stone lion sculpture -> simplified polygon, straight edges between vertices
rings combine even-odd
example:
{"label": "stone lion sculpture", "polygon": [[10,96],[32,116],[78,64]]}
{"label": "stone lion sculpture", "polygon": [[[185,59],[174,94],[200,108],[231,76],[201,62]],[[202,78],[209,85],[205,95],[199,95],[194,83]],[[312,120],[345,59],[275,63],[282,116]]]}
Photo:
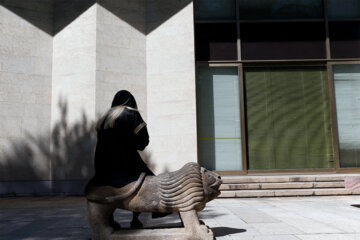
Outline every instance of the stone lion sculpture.
{"label": "stone lion sculpture", "polygon": [[186,232],[188,236],[184,239],[214,239],[213,234],[209,228],[200,222],[197,215],[197,211],[204,209],[206,203],[217,197],[220,193],[219,188],[222,183],[220,176],[213,172],[209,171],[195,163],[187,163],[180,170],[168,173],[164,173],[157,176],[146,176],[144,173],[140,175],[139,179],[121,188],[116,188],[108,186],[96,186],[88,185],[86,189],[87,207],[87,218],[93,232],[93,240],[123,239],[115,231],[121,226],[113,220],[113,213],[116,208],[124,209],[135,212],[146,212],[167,213],[178,212],[183,223]]}

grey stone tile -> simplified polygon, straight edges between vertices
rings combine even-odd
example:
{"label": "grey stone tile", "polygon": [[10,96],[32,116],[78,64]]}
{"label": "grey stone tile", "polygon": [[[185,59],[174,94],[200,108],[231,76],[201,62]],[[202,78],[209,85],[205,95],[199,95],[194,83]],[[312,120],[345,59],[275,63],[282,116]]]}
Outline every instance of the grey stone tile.
{"label": "grey stone tile", "polygon": [[360,234],[312,234],[308,235],[297,235],[295,236],[302,240],[359,240],[360,238]]}
{"label": "grey stone tile", "polygon": [[346,233],[350,233],[359,232],[360,230],[360,226],[358,220],[350,219],[347,217],[342,215],[341,211],[340,210],[336,213],[326,212],[328,211],[323,211],[320,209],[317,210],[313,209],[307,209],[304,207],[303,211],[299,211],[298,215],[303,216],[309,218],[313,222],[320,222],[329,226],[335,229],[338,229],[342,231],[340,232]]}
{"label": "grey stone tile", "polygon": [[281,221],[269,215],[264,212],[251,207],[234,207],[230,206],[232,207],[226,207],[228,210],[237,216],[245,222],[248,223],[272,223],[279,222]]}
{"label": "grey stone tile", "polygon": [[231,239],[236,240],[298,240],[300,239],[295,236],[291,235],[268,235],[264,236],[256,236],[240,237],[241,236],[237,237],[231,236]]}
{"label": "grey stone tile", "polygon": [[[218,239],[222,239],[289,240],[301,239],[306,240],[332,240],[336,239],[347,240],[360,240],[360,227],[359,223],[360,209],[350,206],[359,202],[359,198],[352,196],[344,197],[316,197],[241,199],[218,199],[208,204],[206,208],[199,213],[200,218],[212,229]],[[88,240],[91,235],[91,231],[86,221],[86,206],[83,198],[53,197],[35,197],[31,198],[0,198],[0,240],[25,239],[51,240],[64,239],[73,239]],[[152,219],[150,213],[143,213],[139,216],[145,227],[157,226],[167,224],[175,224],[181,222],[177,214],[172,214],[164,218]],[[115,214],[115,219],[121,223],[123,227],[128,227],[132,217],[132,212],[118,209]],[[262,213],[265,219],[260,219]]]}
{"label": "grey stone tile", "polygon": [[27,222],[23,222],[9,221],[2,221],[4,222],[0,222],[0,239],[1,237],[2,236],[11,234],[24,227],[28,224]]}
{"label": "grey stone tile", "polygon": [[230,215],[225,215],[217,217],[216,220],[219,224],[223,226],[236,228],[239,227],[245,227],[246,225],[246,223],[242,220],[236,216],[234,215],[232,215],[228,214]]}
{"label": "grey stone tile", "polygon": [[284,222],[294,227],[299,229],[305,233],[340,233],[342,232],[338,229],[319,221],[302,216],[294,212],[284,211],[279,211],[279,209],[273,208],[271,209],[264,209],[262,210],[280,221]]}
{"label": "grey stone tile", "polygon": [[294,234],[299,234],[303,233],[300,229],[293,227],[286,223],[258,223],[254,224],[248,224],[253,227],[262,234],[265,235],[276,235],[285,234],[289,235]]}
{"label": "grey stone tile", "polygon": [[232,240],[231,236],[224,236],[220,237],[215,238],[218,240]]}

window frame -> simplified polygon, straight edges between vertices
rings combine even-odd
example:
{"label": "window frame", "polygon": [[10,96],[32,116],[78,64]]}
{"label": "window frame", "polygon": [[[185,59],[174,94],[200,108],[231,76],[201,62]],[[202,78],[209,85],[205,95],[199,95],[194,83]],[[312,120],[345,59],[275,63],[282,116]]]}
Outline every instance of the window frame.
{"label": "window frame", "polygon": [[[360,172],[360,168],[340,168],[339,149],[339,137],[337,121],[335,91],[333,73],[333,65],[342,64],[360,64],[360,58],[332,58],[331,55],[329,31],[329,22],[360,22],[360,18],[337,18],[328,18],[327,0],[322,0],[323,8],[323,18],[319,19],[260,19],[248,20],[240,19],[239,12],[239,0],[236,0],[236,20],[198,20],[194,19],[194,24],[219,23],[236,22],[237,30],[237,60],[199,61],[195,59],[195,65],[203,65],[211,67],[232,67],[237,66],[238,68],[240,103],[241,132],[242,154],[242,165],[243,169],[240,171],[215,171],[222,175],[237,175],[258,174],[295,173],[351,173]],[[330,116],[332,135],[332,140],[334,159],[334,168],[330,169],[295,169],[273,170],[248,170],[248,144],[246,131],[247,129],[245,101],[244,70],[244,65],[257,65],[270,66],[275,64],[291,66],[324,64],[326,68],[328,76],[328,83]],[[292,59],[270,60],[243,60],[242,55],[240,31],[240,23],[245,22],[307,22],[310,21],[320,21],[324,22],[325,34],[325,42],[326,58],[322,59]]]}
{"label": "window frame", "polygon": [[333,145],[335,161],[335,172],[347,173],[352,172],[360,172],[360,168],[341,168],[340,165],[340,156],[339,152],[340,146],[338,124],[337,117],[336,102],[335,93],[335,89],[334,74],[333,69],[334,65],[360,65],[360,60],[355,60],[357,61],[329,61],[327,64],[328,69],[329,89],[330,103],[332,119],[333,135]]}

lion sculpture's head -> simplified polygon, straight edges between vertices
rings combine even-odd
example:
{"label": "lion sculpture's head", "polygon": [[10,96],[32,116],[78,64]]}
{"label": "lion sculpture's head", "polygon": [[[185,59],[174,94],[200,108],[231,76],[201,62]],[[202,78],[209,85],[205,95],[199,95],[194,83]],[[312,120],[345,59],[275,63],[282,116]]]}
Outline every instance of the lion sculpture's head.
{"label": "lion sculpture's head", "polygon": [[198,212],[204,208],[206,203],[217,197],[220,193],[219,188],[222,183],[220,176],[214,172],[206,170],[205,168],[201,167],[196,163],[187,163],[182,168],[177,171],[158,175],[157,180],[159,184],[160,205],[160,209],[172,210],[185,212],[195,208]]}
{"label": "lion sculpture's head", "polygon": [[202,167],[201,168],[201,173],[203,186],[204,190],[205,202],[208,202],[214,199],[219,195],[220,195],[220,191],[219,188],[222,183],[221,176],[212,171],[210,171]]}

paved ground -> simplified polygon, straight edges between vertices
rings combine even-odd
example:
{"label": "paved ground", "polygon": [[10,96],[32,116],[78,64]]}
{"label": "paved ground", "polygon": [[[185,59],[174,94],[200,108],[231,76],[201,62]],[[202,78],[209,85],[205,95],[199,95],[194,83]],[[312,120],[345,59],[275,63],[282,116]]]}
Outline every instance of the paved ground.
{"label": "paved ground", "polygon": [[[200,214],[205,223],[210,226],[218,239],[287,240],[360,240],[360,208],[351,205],[360,205],[360,196],[344,196],[342,197],[309,197],[287,198],[259,198],[237,199],[219,199],[210,203]],[[85,202],[83,198],[77,197],[36,197],[32,198],[0,198],[0,240],[20,239],[33,240],[58,240],[62,239],[81,240],[89,240],[91,235],[90,230],[85,219]],[[173,214],[164,218],[155,220],[151,219],[149,214],[142,214],[141,218],[145,226],[158,226],[167,223],[176,223],[180,221],[177,215]],[[123,227],[129,227],[130,213],[119,209],[116,213],[116,218]]]}

